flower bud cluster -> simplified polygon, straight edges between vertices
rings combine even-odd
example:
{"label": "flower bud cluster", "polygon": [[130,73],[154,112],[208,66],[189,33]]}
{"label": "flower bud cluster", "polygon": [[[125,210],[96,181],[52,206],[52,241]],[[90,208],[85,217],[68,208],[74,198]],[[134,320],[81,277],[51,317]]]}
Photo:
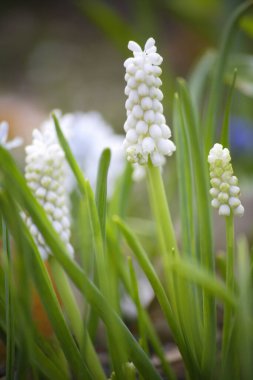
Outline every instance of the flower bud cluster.
{"label": "flower bud cluster", "polygon": [[124,125],[124,129],[126,133],[124,144],[128,161],[143,165],[147,163],[149,158],[154,166],[162,166],[165,162],[165,156],[171,156],[176,149],[175,144],[170,140],[171,134],[170,128],[166,125],[166,120],[163,113],[163,107],[161,102],[163,98],[163,94],[159,87],[162,83],[160,76],[162,71],[160,65],[163,59],[156,51],[155,40],[149,37],[145,45],[144,52],[136,42],[130,41],[128,47],[133,53],[133,57],[127,59],[124,64],[126,71],[125,79],[127,83],[125,93],[128,97],[125,105],[127,112],[127,119]]}
{"label": "flower bud cluster", "polygon": [[244,207],[243,207],[239,198],[240,193],[240,189],[238,185],[238,181],[237,177],[233,175],[233,169],[231,163],[230,164],[231,159],[229,150],[225,148],[220,144],[215,144],[209,153],[208,157],[208,161],[210,165],[210,180],[211,186],[210,193],[213,199],[211,203],[213,207],[219,209],[219,215],[225,216],[229,216],[231,212],[235,215],[243,216],[244,211]]}
{"label": "flower bud cluster", "polygon": [[[28,185],[39,202],[43,207],[54,228],[59,235],[61,239],[65,244],[68,251],[71,256],[73,255],[73,248],[70,243],[70,220],[65,189],[65,164],[66,164],[64,152],[56,141],[54,134],[48,131],[42,132],[36,129],[33,132],[33,139],[32,144],[26,147],[26,158],[25,177]],[[37,227],[33,222],[30,216],[24,216],[29,229],[38,247],[42,257],[45,261],[48,257],[50,251]]]}

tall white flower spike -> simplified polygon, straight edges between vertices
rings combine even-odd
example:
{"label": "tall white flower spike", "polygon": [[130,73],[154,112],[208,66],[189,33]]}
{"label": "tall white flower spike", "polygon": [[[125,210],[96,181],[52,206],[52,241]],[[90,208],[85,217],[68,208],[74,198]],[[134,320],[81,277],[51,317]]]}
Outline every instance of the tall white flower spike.
{"label": "tall white flower spike", "polygon": [[244,209],[239,198],[240,193],[240,189],[238,185],[238,181],[237,177],[233,175],[233,169],[231,163],[230,164],[231,158],[230,153],[228,149],[223,147],[221,144],[215,144],[209,153],[208,157],[208,161],[210,165],[210,180],[211,186],[210,193],[213,199],[211,203],[213,207],[219,209],[219,215],[225,216],[229,216],[231,212],[235,215],[242,216],[244,213]]}
{"label": "tall white flower spike", "polygon": [[155,41],[153,38],[149,38],[146,43],[143,51],[136,42],[130,41],[128,47],[133,53],[133,57],[127,59],[124,64],[126,71],[125,79],[127,83],[125,93],[128,97],[125,104],[127,112],[127,119],[124,125],[124,129],[126,133],[124,144],[128,161],[143,165],[147,163],[149,158],[154,166],[162,166],[165,162],[165,156],[171,156],[176,149],[175,144],[170,140],[171,134],[171,129],[166,125],[166,120],[163,114],[163,107],[161,102],[163,98],[163,93],[159,88],[162,83],[160,76],[162,71],[160,65],[163,59],[156,51]]}
{"label": "tall white flower spike", "polygon": [[10,150],[19,146],[22,145],[23,141],[22,138],[18,137],[14,138],[13,140],[7,141],[9,129],[9,126],[7,122],[5,121],[1,122],[0,123],[0,145],[4,146],[6,149]]}
{"label": "tall white flower spike", "polygon": [[[55,139],[55,135],[49,131],[41,132],[36,129],[33,132],[33,137],[32,144],[26,147],[26,158],[25,177],[28,185],[37,199],[43,207],[54,228],[59,235],[61,239],[65,244],[70,256],[73,256],[73,248],[70,243],[70,220],[65,187],[65,156],[63,151]],[[41,255],[44,260],[48,258],[50,251],[43,238],[30,216],[24,216],[28,227],[39,249]]]}

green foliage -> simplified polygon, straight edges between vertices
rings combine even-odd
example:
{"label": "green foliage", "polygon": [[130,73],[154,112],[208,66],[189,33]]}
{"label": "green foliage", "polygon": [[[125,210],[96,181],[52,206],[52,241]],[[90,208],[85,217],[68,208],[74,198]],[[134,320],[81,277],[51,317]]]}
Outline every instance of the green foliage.
{"label": "green foliage", "polygon": [[[136,261],[150,283],[172,335],[173,341],[181,353],[186,379],[250,379],[253,371],[251,360],[253,350],[252,265],[247,241],[241,237],[237,242],[232,217],[226,217],[226,258],[222,262],[224,278],[220,278],[216,272],[212,222],[210,206],[207,152],[214,141],[218,118],[224,119],[219,139],[224,146],[229,146],[229,122],[232,109],[232,97],[239,85],[241,73],[235,71],[232,82],[226,75],[231,44],[238,22],[252,4],[244,3],[231,15],[222,38],[221,49],[217,54],[208,52],[193,70],[188,84],[184,79],[178,79],[173,108],[173,127],[177,147],[176,167],[180,225],[180,240],[176,231],[174,217],[171,213],[161,171],[149,163],[146,172],[150,208],[154,215],[151,222],[136,218],[140,232],[145,230],[145,223],[153,232],[152,238],[162,269],[157,268],[150,256],[148,244],[143,244],[131,218],[127,219],[129,203],[133,195],[132,168],[127,164],[111,200],[107,200],[107,178],[111,154],[110,149],[105,149],[100,158],[95,194],[76,161],[62,131],[56,115],[52,115],[59,142],[77,182],[77,191],[73,196],[76,215],[74,237],[76,256],[72,259],[41,205],[27,185],[22,173],[8,151],[0,145],[0,212],[3,219],[2,236],[3,244],[0,269],[0,325],[6,336],[7,358],[6,365],[7,379],[13,379],[15,370],[19,378],[46,379],[89,379],[104,380],[108,378],[122,380],[145,379],[149,380],[176,379],[177,373],[167,358],[154,324],[142,302],[138,276],[135,267]],[[81,3],[84,11],[120,45],[131,39],[132,32],[115,11],[101,1]],[[48,262],[43,261],[35,242],[22,216],[22,212],[30,215],[51,251]],[[136,308],[136,334],[126,326],[121,305],[121,290],[129,296]],[[103,367],[96,344],[99,322],[103,323],[106,333],[106,347],[109,370]],[[51,333],[48,338],[39,324],[32,305],[36,296],[41,301]],[[231,81],[223,112],[220,105],[225,81]],[[161,376],[151,359],[152,351],[159,357],[163,371]],[[217,306],[224,311],[222,332],[217,323]],[[236,62],[251,62],[251,57],[240,56]],[[179,10],[184,1],[169,5]],[[203,95],[206,91],[207,110],[203,105]],[[217,341],[217,333],[222,333],[222,342]],[[209,1],[210,10],[218,4]],[[149,12],[153,9],[151,2],[147,2]],[[14,242],[10,251],[9,235]],[[189,3],[193,6],[198,4],[197,0]]]}

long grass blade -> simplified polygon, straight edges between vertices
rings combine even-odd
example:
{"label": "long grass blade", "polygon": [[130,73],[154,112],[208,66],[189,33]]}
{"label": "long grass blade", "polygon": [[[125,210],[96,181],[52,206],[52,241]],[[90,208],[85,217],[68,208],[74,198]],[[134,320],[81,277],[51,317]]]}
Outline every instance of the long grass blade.
{"label": "long grass blade", "polygon": [[228,96],[225,109],[223,122],[222,126],[221,131],[220,141],[223,146],[228,148],[230,147],[229,134],[229,126],[231,109],[232,101],[233,94],[235,86],[237,73],[237,69],[235,69],[234,72],[232,82]]}
{"label": "long grass blade", "polygon": [[203,106],[203,97],[204,91],[208,76],[213,66],[216,56],[215,51],[209,50],[203,54],[200,59],[191,71],[188,82],[189,84],[189,88],[194,106],[197,111],[201,111],[201,106]]}
{"label": "long grass blade", "polygon": [[231,47],[236,31],[238,23],[241,18],[253,5],[252,1],[247,1],[238,6],[229,18],[222,36],[219,52],[215,66],[211,83],[210,96],[208,106],[207,113],[205,117],[206,122],[205,125],[205,140],[206,152],[208,152],[214,142],[215,135],[217,128],[217,121],[222,95],[223,78],[225,73],[227,63],[229,54]]}
{"label": "long grass blade", "polygon": [[[90,304],[104,321],[108,329],[113,329],[113,326],[117,326],[123,334],[131,359],[142,375],[147,377],[151,380],[158,380],[160,377],[154,368],[149,359],[137,343],[122,321],[112,309],[98,290],[88,278],[84,271],[70,258],[66,249],[56,232],[52,227],[46,216],[45,212],[40,204],[36,200],[27,186],[23,177],[15,165],[11,156],[6,150],[0,147],[0,161],[5,162],[5,166],[0,168],[0,172],[6,186],[9,190],[9,194],[25,208],[31,216],[42,234],[47,244],[50,248],[56,258],[77,287],[85,296]],[[8,206],[6,211],[8,215]]]}
{"label": "long grass blade", "polygon": [[50,267],[52,271],[53,277],[62,301],[63,305],[71,326],[75,335],[77,341],[82,349],[81,353],[84,353],[87,365],[92,375],[92,377],[98,380],[106,380],[106,378],[100,362],[95,351],[88,332],[84,331],[84,326],[80,311],[76,299],[65,272],[55,259],[52,256],[50,259]]}
{"label": "long grass blade", "polygon": [[171,262],[171,269],[176,272],[180,276],[181,276],[202,287],[205,291],[221,300],[228,305],[233,308],[237,308],[238,304],[237,300],[233,293],[219,280],[213,275],[206,271],[206,269],[200,267],[195,263],[190,262],[185,259],[177,259]]}
{"label": "long grass blade", "polygon": [[[98,285],[103,295],[111,302],[110,289],[110,281],[108,281],[108,270],[107,272],[108,259],[105,254],[105,238],[106,206],[106,186],[103,182],[98,185],[97,198],[97,203],[95,200],[94,194],[88,181],[80,182],[81,190],[83,190],[87,200],[88,211],[94,243],[95,258],[96,266],[96,273],[98,277]],[[118,328],[112,322],[108,324],[112,327],[107,330],[109,341],[109,346],[116,375],[120,378],[124,376],[123,372],[124,364],[127,359],[125,354],[123,336]],[[59,125],[56,124],[57,132],[60,137],[60,142],[65,152],[68,162],[75,167],[76,163],[74,158],[64,137],[61,132]],[[110,150],[105,150],[104,157],[106,162],[100,162],[100,172],[99,174],[106,183],[110,157]],[[95,317],[95,327],[93,323],[93,328],[96,328],[96,317],[93,310],[91,310],[91,317]],[[99,211],[98,206],[103,209]],[[98,184],[100,179],[98,177]]]}
{"label": "long grass blade", "polygon": [[155,294],[171,329],[174,339],[177,343],[180,350],[184,358],[188,368],[191,369],[192,365],[188,355],[188,348],[184,344],[183,338],[170,304],[164,289],[153,267],[148,258],[146,253],[135,235],[129,228],[119,217],[115,216],[114,220],[120,229],[129,246],[132,250],[139,264],[144,272],[150,283],[153,288]]}
{"label": "long grass blade", "polygon": [[129,40],[137,36],[132,29],[126,22],[120,14],[110,5],[100,0],[79,0],[78,3],[79,8],[106,34],[116,45],[122,51],[122,46],[126,46]]}
{"label": "long grass blade", "polygon": [[[78,376],[86,376],[87,379],[92,379],[87,368],[80,355],[80,353],[63,316],[61,309],[50,279],[37,247],[29,233],[28,229],[16,211],[12,206],[12,211],[15,218],[10,217],[10,215],[7,215],[10,204],[5,202],[2,196],[1,203],[9,224],[13,230],[13,234],[15,234],[17,243],[25,239],[25,243],[26,249],[25,254],[29,256],[30,261],[33,268],[33,278],[40,295],[42,302],[59,341],[65,354],[65,355],[71,366],[72,370],[74,370]],[[19,247],[22,251],[22,247],[19,243]],[[23,235],[20,235],[21,231]]]}
{"label": "long grass blade", "polygon": [[100,223],[101,232],[103,240],[104,242],[105,240],[106,226],[106,221],[107,199],[107,179],[108,171],[110,163],[111,155],[110,149],[105,149],[102,153],[99,162],[99,167],[97,176],[96,189],[96,201],[98,212]]}
{"label": "long grass blade", "polygon": [[13,295],[12,288],[12,278],[11,257],[9,237],[8,229],[3,218],[2,223],[3,247],[4,262],[5,274],[5,290],[6,312],[6,331],[7,341],[6,346],[7,350],[6,373],[6,380],[14,380],[14,376],[15,348],[15,338],[14,315]]}
{"label": "long grass blade", "polygon": [[177,163],[177,173],[179,190],[180,212],[182,243],[182,253],[184,256],[187,252],[192,256],[196,256],[197,252],[197,248],[195,239],[197,235],[195,228],[194,205],[194,199],[193,195],[194,193],[192,159],[187,138],[186,126],[184,122],[180,101],[178,94],[175,94],[173,112],[173,119],[174,131],[177,149],[176,161]]}
{"label": "long grass blade", "polygon": [[[211,217],[208,187],[207,164],[200,138],[198,133],[199,129],[197,123],[195,112],[188,89],[184,81],[180,78],[179,83],[180,96],[185,124],[189,127],[186,130],[190,154],[192,158],[195,188],[197,201],[196,204],[196,211],[198,227],[200,258],[201,265],[207,269],[211,274],[214,273],[214,265],[213,244],[211,224]],[[216,341],[216,313],[215,302],[211,295],[203,293],[203,309],[204,341],[208,341],[210,345],[204,345],[203,350],[203,366],[205,373],[211,373],[215,361]]]}

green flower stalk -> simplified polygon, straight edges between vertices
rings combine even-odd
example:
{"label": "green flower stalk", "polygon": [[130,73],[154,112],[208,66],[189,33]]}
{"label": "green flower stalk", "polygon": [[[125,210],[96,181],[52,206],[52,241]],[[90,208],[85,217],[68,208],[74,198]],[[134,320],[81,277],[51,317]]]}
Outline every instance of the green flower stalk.
{"label": "green flower stalk", "polygon": [[[226,262],[226,284],[229,289],[233,291],[235,282],[234,277],[234,216],[242,216],[244,213],[244,209],[239,198],[240,190],[237,177],[233,175],[233,169],[231,163],[231,158],[229,150],[220,144],[215,144],[208,154],[208,161],[210,165],[210,180],[212,188],[210,189],[210,193],[213,198],[211,203],[214,208],[218,208],[220,215],[226,217],[226,243],[227,247]],[[223,331],[222,342],[222,360],[223,370],[226,370],[226,366],[229,365],[227,361],[227,357],[231,340],[233,311],[229,305],[225,305],[224,308]]]}
{"label": "green flower stalk", "polygon": [[210,165],[210,180],[212,188],[210,189],[210,193],[213,199],[211,203],[213,207],[219,209],[219,215],[224,216],[228,216],[231,214],[241,216],[244,214],[244,209],[239,198],[240,193],[240,189],[238,185],[238,181],[237,177],[233,175],[233,169],[231,163],[230,164],[231,158],[230,153],[228,149],[223,147],[221,144],[215,144],[211,150],[208,156],[208,161]]}
{"label": "green flower stalk", "polygon": [[136,42],[130,41],[128,47],[133,53],[133,57],[128,58],[124,64],[126,71],[125,79],[127,83],[125,93],[128,97],[125,104],[126,108],[127,119],[124,125],[124,129],[126,133],[124,144],[127,160],[132,163],[146,168],[148,181],[148,188],[151,207],[154,214],[161,256],[162,256],[167,288],[170,294],[170,300],[176,316],[178,313],[177,309],[176,292],[173,275],[170,270],[170,261],[174,255],[178,255],[178,248],[163,181],[161,173],[161,169],[166,161],[166,156],[170,156],[175,152],[176,148],[175,144],[171,141],[171,131],[169,127],[166,123],[162,104],[163,94],[160,88],[162,84],[160,77],[162,71],[160,67],[163,59],[157,52],[154,38],[149,38],[145,44],[144,51]]}
{"label": "green flower stalk", "polygon": [[[62,240],[66,245],[68,251],[71,256],[73,255],[73,248],[70,243],[70,219],[67,201],[67,196],[65,188],[65,167],[66,163],[64,153],[60,146],[55,139],[55,135],[47,131],[43,133],[36,129],[33,132],[33,139],[32,144],[26,147],[26,158],[25,177],[28,185],[39,202],[44,208],[50,221]],[[23,215],[31,233],[39,249],[41,255],[44,260],[48,258],[50,251],[38,229],[30,217]]]}

